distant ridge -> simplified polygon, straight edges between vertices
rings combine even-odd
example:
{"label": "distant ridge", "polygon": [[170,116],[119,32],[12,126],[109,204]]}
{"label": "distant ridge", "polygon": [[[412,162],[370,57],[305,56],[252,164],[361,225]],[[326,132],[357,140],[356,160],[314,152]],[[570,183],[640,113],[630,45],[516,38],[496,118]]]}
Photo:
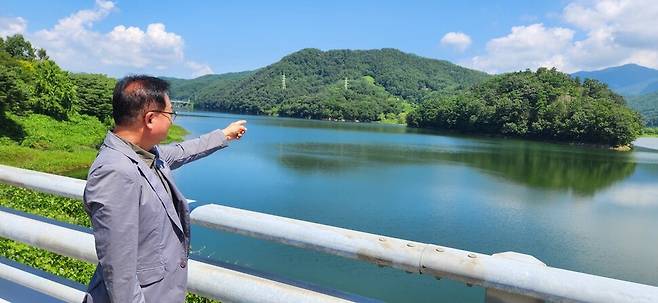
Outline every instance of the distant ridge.
{"label": "distant ridge", "polygon": [[191,99],[191,100],[203,98],[215,91],[224,89],[233,82],[238,81],[252,75],[256,71],[244,71],[242,72],[236,72],[220,74],[210,74],[191,79],[184,79],[169,77],[161,77],[169,82],[171,86],[170,91],[170,97],[173,99],[184,100]]}
{"label": "distant ridge", "polygon": [[595,71],[580,71],[572,74],[574,77],[595,79],[607,84],[611,89],[619,94],[627,96],[636,96],[650,93],[658,91],[658,70],[634,64],[627,64],[622,66],[612,67]]}

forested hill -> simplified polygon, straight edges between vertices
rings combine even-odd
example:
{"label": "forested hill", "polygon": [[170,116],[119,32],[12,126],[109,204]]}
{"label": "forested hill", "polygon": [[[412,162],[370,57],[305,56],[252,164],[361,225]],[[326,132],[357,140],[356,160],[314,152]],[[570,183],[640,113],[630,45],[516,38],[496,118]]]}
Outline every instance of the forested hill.
{"label": "forested hill", "polygon": [[[446,61],[436,60],[405,53],[395,49],[367,50],[339,50],[323,51],[316,49],[304,49],[287,56],[278,62],[249,74],[238,74],[231,82],[223,81],[212,89],[199,88],[197,107],[201,109],[256,114],[276,114],[283,116],[323,119],[371,121],[398,116],[408,110],[409,104],[418,102],[429,94],[449,95],[480,82],[489,77],[485,73],[461,67]],[[171,94],[175,97],[186,95],[176,91],[178,83],[173,85]],[[190,81],[202,82],[198,78]],[[247,76],[240,79],[235,79],[240,76]]]}
{"label": "forested hill", "polygon": [[159,77],[166,80],[171,84],[170,93],[172,99],[183,100],[209,100],[209,96],[213,95],[217,91],[226,89],[227,86],[235,82],[246,78],[254,74],[256,71],[246,71],[242,72],[206,75],[193,79],[182,79],[170,77]]}
{"label": "forested hill", "polygon": [[419,105],[408,117],[409,126],[457,130],[463,132],[496,134],[514,137],[620,146],[629,144],[642,133],[643,124],[640,115],[626,106],[623,97],[613,92],[604,84],[596,80],[588,79],[582,82],[554,69],[540,68],[535,72],[527,71],[497,75],[455,96],[429,98]]}

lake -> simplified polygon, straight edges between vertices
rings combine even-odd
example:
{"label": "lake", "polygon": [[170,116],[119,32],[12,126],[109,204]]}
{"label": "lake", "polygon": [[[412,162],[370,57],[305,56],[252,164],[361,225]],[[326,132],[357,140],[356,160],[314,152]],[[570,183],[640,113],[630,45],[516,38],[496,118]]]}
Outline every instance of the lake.
{"label": "lake", "polygon": [[[225,126],[234,120],[247,119],[249,129],[245,137],[224,149],[175,171],[176,181],[188,199],[198,200],[200,204],[213,203],[361,231],[489,254],[513,251],[532,255],[550,266],[658,286],[658,153],[646,151],[623,152],[587,147],[507,139],[454,135],[390,125],[318,121],[212,113],[193,113],[195,116],[180,116],[176,122],[191,132],[190,138]],[[227,263],[389,302],[483,302],[484,289],[370,264],[194,226],[192,248],[194,257]]]}

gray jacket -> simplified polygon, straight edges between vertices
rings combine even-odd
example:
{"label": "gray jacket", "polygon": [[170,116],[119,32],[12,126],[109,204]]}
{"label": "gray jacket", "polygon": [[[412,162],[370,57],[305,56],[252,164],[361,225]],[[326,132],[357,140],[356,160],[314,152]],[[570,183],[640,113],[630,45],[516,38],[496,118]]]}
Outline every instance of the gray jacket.
{"label": "gray jacket", "polygon": [[189,208],[183,195],[175,185],[171,171],[187,163],[206,156],[226,146],[227,142],[221,130],[217,130],[198,138],[173,145],[156,146],[155,153],[160,160],[156,162],[170,186],[171,194],[167,193],[160,179],[129,146],[113,133],[109,131],[89,172],[83,198],[85,208],[91,219],[99,263],[87,291],[86,302],[102,303],[107,302],[183,302],[186,294],[187,274],[190,234]]}

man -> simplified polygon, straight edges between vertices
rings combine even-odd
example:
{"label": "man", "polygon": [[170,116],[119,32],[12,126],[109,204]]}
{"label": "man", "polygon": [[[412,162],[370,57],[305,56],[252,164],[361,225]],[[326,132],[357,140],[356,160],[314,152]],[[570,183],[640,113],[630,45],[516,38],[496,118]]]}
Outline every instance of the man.
{"label": "man", "polygon": [[155,145],[165,138],[176,115],[168,96],[169,83],[160,79],[147,76],[129,76],[117,82],[113,95],[113,116],[116,127],[107,134],[96,159],[90,168],[84,193],[85,208],[91,219],[99,263],[88,288],[86,302],[184,302],[186,291],[190,233],[189,210],[185,199],[174,182],[171,171],[189,162],[199,159],[227,146],[228,141],[241,138],[246,130],[244,119],[233,123],[222,130],[216,130],[198,138],[177,144],[162,146]]}

